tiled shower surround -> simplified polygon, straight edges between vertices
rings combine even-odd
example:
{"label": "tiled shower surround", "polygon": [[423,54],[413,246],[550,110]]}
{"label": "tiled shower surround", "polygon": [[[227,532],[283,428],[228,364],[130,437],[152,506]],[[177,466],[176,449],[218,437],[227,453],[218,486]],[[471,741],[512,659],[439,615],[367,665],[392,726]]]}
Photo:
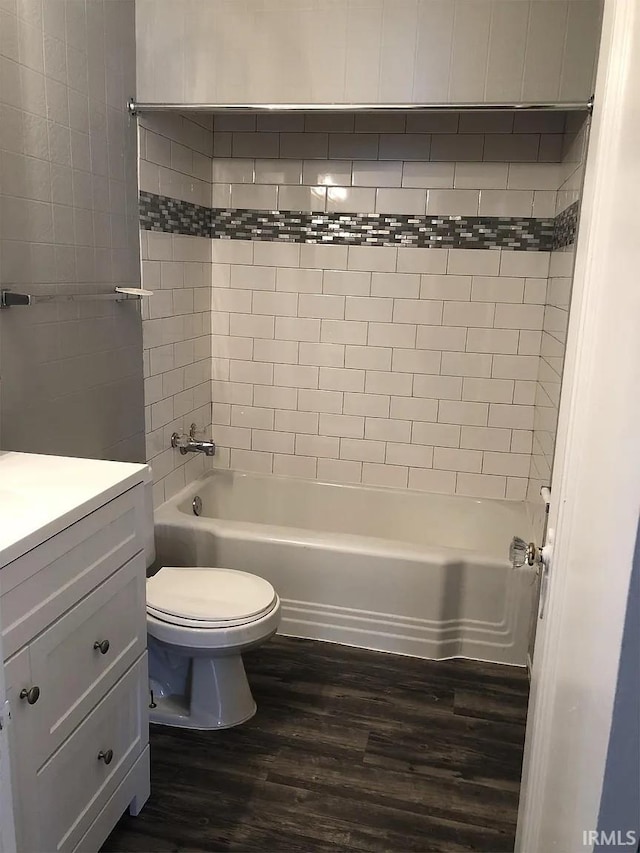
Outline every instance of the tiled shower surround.
{"label": "tiled shower surround", "polygon": [[[554,245],[557,190],[565,178],[562,157],[566,116],[560,114],[360,116],[356,115],[218,116],[214,121],[211,201],[213,421],[218,448],[217,465],[319,479],[520,500],[527,496],[550,255]],[[143,227],[174,230],[185,228],[185,206],[173,203],[161,186],[163,165],[149,163],[141,186]],[[571,239],[571,216],[563,220],[563,239]],[[191,202],[206,210],[200,198]]]}

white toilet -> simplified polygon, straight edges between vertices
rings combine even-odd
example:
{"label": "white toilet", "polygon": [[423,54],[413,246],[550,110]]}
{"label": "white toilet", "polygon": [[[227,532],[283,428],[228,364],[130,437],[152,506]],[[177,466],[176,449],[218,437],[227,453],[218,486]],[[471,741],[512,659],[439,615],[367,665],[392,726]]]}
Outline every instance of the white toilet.
{"label": "white toilet", "polygon": [[275,633],[280,621],[280,601],[272,586],[266,580],[244,572],[219,568],[179,568],[165,567],[147,581],[147,619],[150,689],[153,695],[150,708],[150,722],[199,729],[224,729],[243,723],[254,715],[256,707],[245,673],[241,653],[262,643]]}

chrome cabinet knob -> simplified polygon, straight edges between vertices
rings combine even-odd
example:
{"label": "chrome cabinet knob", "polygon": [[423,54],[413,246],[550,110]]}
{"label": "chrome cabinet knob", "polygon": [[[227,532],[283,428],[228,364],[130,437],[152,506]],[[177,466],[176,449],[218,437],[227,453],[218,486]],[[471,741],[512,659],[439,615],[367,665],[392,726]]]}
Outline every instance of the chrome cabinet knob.
{"label": "chrome cabinet knob", "polygon": [[20,691],[19,696],[20,699],[26,699],[29,705],[34,705],[38,700],[40,696],[40,688],[37,686],[33,686],[31,689],[24,688]]}
{"label": "chrome cabinet knob", "polygon": [[102,641],[95,641],[93,646],[94,650],[99,650],[102,655],[105,655],[109,651],[110,645],[109,640],[106,639]]}
{"label": "chrome cabinet knob", "polygon": [[113,750],[109,749],[105,751],[101,750],[98,754],[98,760],[103,761],[105,765],[109,765],[113,758]]}

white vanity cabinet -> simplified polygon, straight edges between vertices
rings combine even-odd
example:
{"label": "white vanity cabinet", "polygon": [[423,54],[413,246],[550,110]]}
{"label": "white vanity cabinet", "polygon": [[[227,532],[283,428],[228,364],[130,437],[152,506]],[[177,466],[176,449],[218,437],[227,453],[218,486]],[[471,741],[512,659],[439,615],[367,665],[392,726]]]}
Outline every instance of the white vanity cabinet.
{"label": "white vanity cabinet", "polygon": [[22,853],[98,850],[125,809],[137,814],[149,795],[148,696],[145,587],[151,512],[148,502],[148,468],[141,466],[83,460],[66,460],[88,470],[84,497],[91,492],[92,472],[111,465],[112,482],[72,511],[68,511],[56,532],[0,567],[0,616],[6,694],[10,710],[9,742],[17,848]]}

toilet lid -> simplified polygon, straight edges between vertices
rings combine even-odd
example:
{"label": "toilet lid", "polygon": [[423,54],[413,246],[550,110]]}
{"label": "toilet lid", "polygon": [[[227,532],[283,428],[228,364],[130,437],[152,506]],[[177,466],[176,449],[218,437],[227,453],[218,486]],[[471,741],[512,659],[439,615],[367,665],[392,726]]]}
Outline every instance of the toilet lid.
{"label": "toilet lid", "polygon": [[147,580],[147,607],[151,612],[195,623],[229,625],[258,618],[273,607],[276,596],[274,589],[266,580],[248,573],[228,569],[195,567],[186,568],[164,567],[154,576]]}

